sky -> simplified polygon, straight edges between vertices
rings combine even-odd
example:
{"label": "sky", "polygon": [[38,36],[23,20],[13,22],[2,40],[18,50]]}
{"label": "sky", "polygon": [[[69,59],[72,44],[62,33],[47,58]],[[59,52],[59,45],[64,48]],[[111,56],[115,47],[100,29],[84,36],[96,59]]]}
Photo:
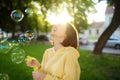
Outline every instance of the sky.
{"label": "sky", "polygon": [[[98,22],[105,21],[105,13],[106,5],[107,7],[106,1],[102,1],[98,2],[98,0],[94,0],[95,4],[96,3],[95,7],[97,11],[98,12],[94,14],[90,13],[88,15],[88,23],[92,23],[93,21]],[[61,13],[58,14],[58,12],[56,16],[56,13],[52,12],[53,13],[48,13],[47,17],[47,21],[51,23],[52,24],[61,23],[65,22],[69,22],[73,20],[69,14],[68,15],[68,11],[64,10],[66,9],[61,8]],[[64,20],[63,18],[64,16]]]}
{"label": "sky", "polygon": [[98,3],[95,5],[95,7],[97,11],[97,13],[93,14],[88,14],[88,19],[89,21],[87,22],[92,23],[94,21],[98,22],[106,20],[105,19],[105,13],[106,5],[107,7],[106,1],[102,1]]}

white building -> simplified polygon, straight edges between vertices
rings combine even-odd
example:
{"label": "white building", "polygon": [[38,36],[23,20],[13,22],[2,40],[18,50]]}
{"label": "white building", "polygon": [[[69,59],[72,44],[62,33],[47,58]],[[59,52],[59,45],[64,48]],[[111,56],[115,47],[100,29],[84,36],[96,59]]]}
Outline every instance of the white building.
{"label": "white building", "polygon": [[84,30],[84,35],[86,35],[86,37],[96,37],[96,38],[100,36],[102,33],[104,29],[104,22],[94,22],[90,25],[92,26],[87,30]]}
{"label": "white building", "polygon": [[[105,22],[104,26],[107,27],[108,27],[108,26],[110,23],[112,19],[114,11],[114,7],[110,6],[112,7],[108,7],[106,8],[105,17]],[[111,36],[112,37],[120,38],[120,25],[118,28]]]}
{"label": "white building", "polygon": [[[114,11],[114,7],[106,7],[105,16],[105,21],[103,22],[95,22],[94,20],[89,29],[83,31],[83,35],[86,35],[84,36],[89,37],[98,38],[108,26],[110,23],[111,22]],[[112,37],[119,37],[120,39],[120,27],[113,33]]]}

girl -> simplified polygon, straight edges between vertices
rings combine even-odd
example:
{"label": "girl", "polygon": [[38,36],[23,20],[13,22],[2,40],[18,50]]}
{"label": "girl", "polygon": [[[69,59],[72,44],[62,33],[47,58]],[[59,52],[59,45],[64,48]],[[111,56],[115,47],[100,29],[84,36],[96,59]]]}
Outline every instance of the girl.
{"label": "girl", "polygon": [[78,61],[79,55],[78,50],[77,52],[79,46],[78,43],[78,33],[76,29],[72,24],[68,23],[63,23],[65,24],[56,24],[52,29],[51,33],[50,33],[53,39],[53,45],[54,45],[53,47],[46,50],[43,56],[43,58],[41,64],[35,59],[34,58],[31,62],[27,62],[27,65],[31,67],[35,67],[35,66],[39,67],[39,70],[37,71],[33,71],[32,76],[33,74],[33,80],[79,80],[80,78],[80,67]]}

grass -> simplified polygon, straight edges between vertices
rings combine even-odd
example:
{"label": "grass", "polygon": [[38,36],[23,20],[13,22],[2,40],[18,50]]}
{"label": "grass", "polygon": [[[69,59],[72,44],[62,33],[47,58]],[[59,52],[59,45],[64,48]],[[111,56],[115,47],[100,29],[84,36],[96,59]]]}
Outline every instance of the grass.
{"label": "grass", "polygon": [[[79,61],[81,69],[81,75],[80,80],[120,80],[120,56],[118,55],[112,55],[108,54],[96,55],[91,54],[91,52],[89,51],[83,50],[79,50],[80,56]],[[32,69],[26,66],[25,61],[23,61],[23,62],[19,64],[14,64],[16,63],[11,62],[10,55],[10,53],[6,54],[0,53],[0,73],[5,73],[9,75],[10,80],[32,80]],[[40,61],[41,61],[43,53],[44,53],[45,49],[46,49],[52,46],[50,46],[42,44],[32,44],[28,45],[24,45],[20,46],[26,53],[26,57],[28,55],[35,57]]]}
{"label": "grass", "polygon": [[81,80],[120,80],[120,75],[119,77],[120,73],[120,63],[119,65],[120,60],[120,56],[112,55],[108,54],[100,55],[94,55],[90,53],[92,52],[88,51],[80,50],[81,57],[79,59],[80,64],[81,68]]}

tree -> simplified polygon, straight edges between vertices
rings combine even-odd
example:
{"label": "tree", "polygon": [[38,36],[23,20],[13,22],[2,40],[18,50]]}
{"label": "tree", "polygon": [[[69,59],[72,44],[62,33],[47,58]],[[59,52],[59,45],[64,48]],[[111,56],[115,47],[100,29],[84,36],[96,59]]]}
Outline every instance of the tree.
{"label": "tree", "polygon": [[0,15],[1,19],[0,17],[0,28],[5,31],[8,32],[12,32],[12,38],[14,38],[16,29],[16,24],[20,25],[18,24],[20,23],[16,23],[11,19],[10,15],[13,10],[18,9],[20,9],[23,13],[24,11],[26,3],[27,5],[30,0],[25,1],[21,0],[18,1],[14,0],[0,0],[0,13],[1,11]]}
{"label": "tree", "polygon": [[94,50],[93,51],[94,54],[102,54],[103,47],[104,47],[108,39],[117,28],[119,27],[120,23],[120,0],[108,0],[108,4],[113,4],[115,8],[113,17],[111,22],[104,32],[103,33],[99,38],[99,39],[96,45],[95,46]]}
{"label": "tree", "polygon": [[[34,13],[33,17],[28,17],[28,15],[26,15],[25,10],[26,8],[30,7],[35,8],[31,5],[30,4],[32,1],[32,0],[24,0],[26,1],[20,0],[19,1],[13,0],[0,0],[0,18],[1,16],[0,21],[0,28],[4,31],[8,32],[12,32],[12,38],[16,37],[15,36],[15,32],[18,31],[17,29],[16,31],[16,25],[19,25],[20,28],[19,29],[19,31],[23,32],[28,29],[32,29],[33,30],[39,26],[41,27],[40,24],[42,24],[42,22],[40,20],[46,20],[44,19],[40,19],[41,17],[35,14]],[[17,9],[21,10],[24,14],[24,17],[22,21],[18,22],[17,23],[12,20],[10,16],[11,12],[14,10],[16,10]],[[41,6],[46,5],[47,7],[45,8],[50,8],[49,5],[50,7],[51,3],[44,0],[40,0],[42,1],[37,0],[33,0],[35,1],[40,1],[38,3],[40,2]],[[39,18],[39,22],[40,21],[39,23],[38,20]],[[40,29],[35,29],[38,30]],[[54,0],[50,0],[52,1]],[[39,25],[37,25],[38,23]],[[35,9],[34,10],[35,12]],[[47,10],[46,11],[47,13]]]}
{"label": "tree", "polygon": [[79,32],[84,29],[87,29],[89,25],[87,19],[87,14],[92,12],[93,14],[95,10],[94,5],[95,3],[91,0],[65,0],[64,4],[65,3],[67,3],[63,6],[66,7],[70,14],[74,19],[72,23],[73,23]]}
{"label": "tree", "polygon": [[[92,0],[56,0],[58,1],[54,0],[18,0],[20,1],[14,0],[0,0],[0,13],[1,11],[0,15],[1,19],[0,17],[0,28],[3,28],[1,29],[8,32],[12,32],[12,36],[14,37],[14,33],[16,32],[16,25],[19,25],[20,26],[19,30],[22,32],[26,30],[26,29],[39,30],[48,32],[48,27],[49,25],[47,21],[46,22],[47,13],[49,10],[54,11],[56,11],[56,9],[59,9],[60,5],[64,3],[68,4],[65,6],[64,4],[64,7],[66,7],[71,15],[74,19],[74,24],[77,28],[79,32],[82,29],[86,28],[88,26],[87,19],[87,13],[93,11],[91,10],[94,6],[94,4]],[[22,21],[18,23],[16,23],[11,19],[10,15],[11,11],[12,11],[16,9],[20,9],[24,14],[25,15]],[[37,14],[37,9],[35,9],[35,6],[31,5],[31,2],[37,2],[40,6],[41,8],[39,9],[41,12],[41,14]],[[32,11],[36,13],[33,13],[33,16],[29,17],[31,16],[26,15],[25,10],[26,8],[30,8],[29,7],[34,10]]]}
{"label": "tree", "polygon": [[73,9],[74,23],[73,21],[74,24],[77,28],[79,32],[84,29],[87,29],[89,25],[87,21],[87,14],[92,12],[93,14],[95,11],[94,7],[95,3],[91,0],[73,0],[73,7],[74,11]]}

